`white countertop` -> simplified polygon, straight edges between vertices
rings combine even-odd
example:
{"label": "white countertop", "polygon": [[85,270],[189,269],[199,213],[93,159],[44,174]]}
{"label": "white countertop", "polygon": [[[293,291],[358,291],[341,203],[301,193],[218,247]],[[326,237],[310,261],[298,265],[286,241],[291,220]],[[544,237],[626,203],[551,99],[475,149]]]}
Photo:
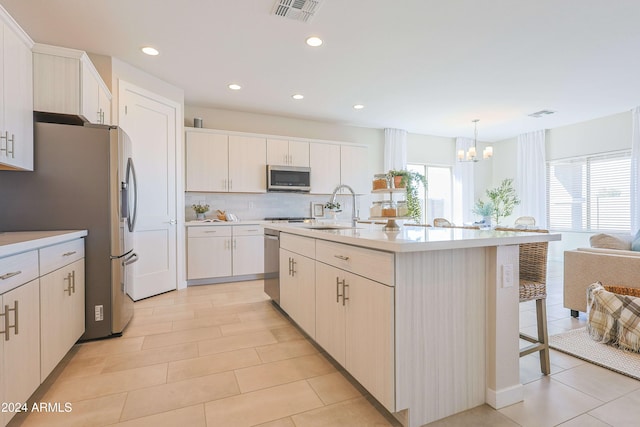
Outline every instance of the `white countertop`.
{"label": "white countertop", "polygon": [[271,221],[261,220],[246,220],[234,222],[229,221],[225,221],[213,220],[208,219],[206,220],[194,220],[185,222],[185,227],[202,226],[227,226],[250,225],[258,225],[271,224]]}
{"label": "white countertop", "polygon": [[6,232],[0,233],[0,258],[40,248],[86,236],[87,230],[55,230],[53,231],[32,231]]}
{"label": "white countertop", "polygon": [[392,252],[420,252],[425,251],[508,245],[545,241],[556,241],[561,239],[561,235],[552,233],[517,232],[452,228],[409,226],[401,226],[398,232],[385,232],[380,225],[371,226],[365,225],[354,228],[316,229],[310,224],[292,224],[270,223],[268,228],[299,235],[374,249]]}

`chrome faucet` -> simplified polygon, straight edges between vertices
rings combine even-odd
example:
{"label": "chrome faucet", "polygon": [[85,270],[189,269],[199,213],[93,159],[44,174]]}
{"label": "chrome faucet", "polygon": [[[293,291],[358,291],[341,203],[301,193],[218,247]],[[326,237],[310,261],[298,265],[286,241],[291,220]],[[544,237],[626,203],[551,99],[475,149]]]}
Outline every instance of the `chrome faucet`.
{"label": "chrome faucet", "polygon": [[356,194],[354,190],[348,185],[343,184],[336,187],[333,191],[330,201],[332,203],[336,202],[337,193],[340,189],[344,188],[351,192],[352,196],[352,226],[356,228],[356,224],[359,219],[356,213]]}

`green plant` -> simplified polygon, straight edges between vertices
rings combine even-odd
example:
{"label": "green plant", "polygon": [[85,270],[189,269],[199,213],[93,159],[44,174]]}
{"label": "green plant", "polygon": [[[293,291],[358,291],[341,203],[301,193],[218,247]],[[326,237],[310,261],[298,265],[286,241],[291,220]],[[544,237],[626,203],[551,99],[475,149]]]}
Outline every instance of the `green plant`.
{"label": "green plant", "polygon": [[193,204],[192,207],[197,214],[203,214],[207,212],[209,210],[210,206],[207,204],[203,205],[199,204]]}
{"label": "green plant", "polygon": [[420,186],[422,185],[426,192],[427,186],[427,181],[425,176],[415,171],[401,170],[390,170],[387,174],[388,176],[393,177],[400,176],[401,178],[400,186],[406,188],[408,216],[418,223],[422,221],[422,208],[418,194]]}
{"label": "green plant", "polygon": [[325,203],[324,208],[326,209],[334,211],[339,211],[341,206],[339,202],[330,202],[332,201]]}
{"label": "green plant", "polygon": [[494,204],[490,200],[489,202],[485,202],[479,199],[475,204],[474,208],[472,210],[473,213],[484,218],[493,216],[495,208]]}
{"label": "green plant", "polygon": [[500,220],[511,215],[515,207],[521,203],[520,199],[519,199],[513,186],[513,179],[508,178],[503,180],[499,186],[495,188],[486,190],[486,195],[494,206],[493,216],[496,224],[500,224]]}

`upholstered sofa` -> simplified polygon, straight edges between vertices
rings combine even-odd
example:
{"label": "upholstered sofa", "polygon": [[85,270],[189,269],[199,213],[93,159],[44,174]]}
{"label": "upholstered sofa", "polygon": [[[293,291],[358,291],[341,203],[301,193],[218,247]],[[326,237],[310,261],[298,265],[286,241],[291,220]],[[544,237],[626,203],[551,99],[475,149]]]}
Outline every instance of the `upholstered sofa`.
{"label": "upholstered sofa", "polygon": [[640,251],[631,250],[633,236],[616,236],[600,234],[592,236],[590,242],[592,247],[573,250],[564,252],[564,307],[570,309],[572,316],[577,317],[579,312],[586,312],[587,306],[587,287],[591,284],[598,281],[605,285],[613,285],[640,288]]}

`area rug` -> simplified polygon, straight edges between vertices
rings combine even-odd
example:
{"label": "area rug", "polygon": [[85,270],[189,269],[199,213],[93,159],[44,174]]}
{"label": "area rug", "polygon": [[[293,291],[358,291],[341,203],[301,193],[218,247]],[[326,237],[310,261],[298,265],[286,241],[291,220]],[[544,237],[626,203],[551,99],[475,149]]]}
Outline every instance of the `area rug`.
{"label": "area rug", "polygon": [[622,350],[612,346],[594,341],[589,335],[585,328],[581,328],[572,330],[568,332],[550,336],[549,339],[549,346],[554,349],[571,355],[630,377],[640,380],[640,354]]}

